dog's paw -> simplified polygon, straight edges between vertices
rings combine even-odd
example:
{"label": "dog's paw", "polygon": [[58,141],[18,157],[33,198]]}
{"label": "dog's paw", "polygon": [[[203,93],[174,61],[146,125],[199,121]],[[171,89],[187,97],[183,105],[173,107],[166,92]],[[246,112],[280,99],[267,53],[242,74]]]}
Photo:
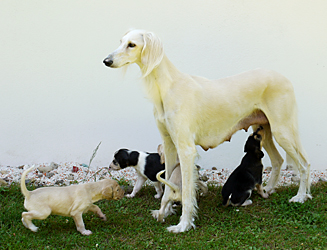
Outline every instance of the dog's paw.
{"label": "dog's paw", "polygon": [[85,230],[80,233],[83,235],[90,235],[93,233],[89,230]]}
{"label": "dog's paw", "polygon": [[265,186],[264,191],[269,195],[270,195],[276,192],[276,190],[274,188],[266,187]]}
{"label": "dog's paw", "polygon": [[194,223],[190,222],[182,223],[181,221],[179,224],[175,226],[171,226],[167,228],[168,231],[174,233],[178,233],[185,232],[191,229],[192,227],[195,228],[195,227]]}
{"label": "dog's paw", "polygon": [[100,216],[100,219],[104,221],[106,221],[107,220],[106,215],[105,216],[104,214]]}
{"label": "dog's paw", "polygon": [[241,206],[247,206],[252,204],[253,203],[252,200],[249,199],[245,201]]}
{"label": "dog's paw", "polygon": [[266,199],[267,198],[269,197],[269,194],[267,193],[262,193],[261,196]]}
{"label": "dog's paw", "polygon": [[153,218],[157,219],[159,215],[159,210],[152,210],[151,213],[153,217]]}
{"label": "dog's paw", "polygon": [[157,199],[161,198],[162,194],[156,194],[154,197]]}
{"label": "dog's paw", "polygon": [[289,202],[294,202],[303,203],[308,199],[312,199],[312,196],[309,194],[299,194],[295,196],[290,199]]}
{"label": "dog's paw", "polygon": [[130,198],[132,198],[136,196],[133,194],[126,194],[125,197]]}

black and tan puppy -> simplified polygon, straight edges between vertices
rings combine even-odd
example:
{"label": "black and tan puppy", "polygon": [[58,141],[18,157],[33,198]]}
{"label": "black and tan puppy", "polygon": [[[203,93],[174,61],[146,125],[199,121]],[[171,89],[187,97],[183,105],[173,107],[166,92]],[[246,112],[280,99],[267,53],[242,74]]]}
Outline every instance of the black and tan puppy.
{"label": "black and tan puppy", "polygon": [[247,140],[244,149],[245,155],[242,160],[240,165],[233,171],[224,185],[222,191],[223,201],[223,205],[226,206],[230,205],[237,206],[244,206],[251,205],[252,201],[249,199],[253,190],[257,188],[258,193],[264,198],[268,198],[268,194],[263,192],[262,183],[262,177],[263,167],[261,159],[263,158],[264,154],[261,150],[261,145],[263,133],[261,125]]}

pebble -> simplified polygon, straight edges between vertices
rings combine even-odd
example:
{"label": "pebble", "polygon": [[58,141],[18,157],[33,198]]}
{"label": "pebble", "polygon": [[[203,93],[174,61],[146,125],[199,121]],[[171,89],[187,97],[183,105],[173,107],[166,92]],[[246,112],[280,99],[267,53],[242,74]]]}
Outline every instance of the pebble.
{"label": "pebble", "polygon": [[8,186],[8,184],[5,180],[1,179],[0,180],[0,187],[4,187]]}
{"label": "pebble", "polygon": [[[26,180],[29,180],[36,185],[48,186],[59,185],[69,185],[73,183],[82,183],[98,181],[103,178],[107,178],[119,180],[127,180],[132,187],[134,185],[137,179],[137,175],[135,169],[131,167],[116,171],[112,170],[108,170],[108,166],[100,167],[93,167],[91,168],[85,164],[81,164],[74,162],[66,162],[64,163],[49,163],[37,164],[37,168],[32,171],[27,175]],[[206,181],[218,186],[222,186],[226,181],[233,170],[234,169],[218,169],[214,167],[211,169],[203,169],[199,170],[199,176],[202,181]],[[21,176],[24,170],[29,169],[28,165],[12,167],[0,165],[0,180],[2,179],[6,184],[10,184],[14,182],[20,182]],[[278,185],[288,185],[293,183],[298,184],[297,176],[294,175],[292,171],[284,169],[281,172],[281,176]],[[327,181],[327,169],[323,170],[311,170],[311,181],[313,184],[319,181]],[[263,173],[263,183],[267,183],[271,173],[271,167],[267,167]],[[38,168],[40,167],[48,167],[53,169],[49,172],[39,173]],[[152,183],[147,180],[145,185],[152,185]],[[78,172],[73,172],[73,169],[77,170],[78,167]]]}

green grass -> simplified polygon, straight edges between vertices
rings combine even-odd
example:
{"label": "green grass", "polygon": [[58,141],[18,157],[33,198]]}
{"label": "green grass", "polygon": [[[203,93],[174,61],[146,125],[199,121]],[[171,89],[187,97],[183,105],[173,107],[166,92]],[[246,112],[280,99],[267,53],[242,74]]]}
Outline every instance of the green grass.
{"label": "green grass", "polygon": [[[89,212],[83,216],[86,227],[94,233],[89,236],[84,236],[77,232],[72,217],[51,216],[42,221],[34,220],[34,224],[39,227],[39,231],[35,234],[23,226],[21,222],[21,214],[24,210],[23,203],[24,199],[18,185],[0,189],[0,249],[7,249],[327,249],[327,182],[322,182],[312,186],[313,199],[301,204],[287,202],[290,198],[296,194],[298,187],[290,186],[281,188],[267,199],[263,199],[254,192],[252,199],[254,204],[248,207],[230,207],[226,208],[222,207],[221,187],[209,186],[209,194],[205,197],[201,197],[198,201],[199,208],[196,223],[197,228],[181,234],[173,234],[166,231],[167,226],[177,224],[181,213],[181,208],[177,207],[177,214],[168,217],[164,224],[159,223],[151,217],[150,211],[160,207],[160,201],[154,198],[155,192],[153,187],[144,187],[133,200],[125,198],[118,201],[101,201],[97,204],[107,216],[108,220],[104,222]],[[30,185],[29,189],[34,189]]]}

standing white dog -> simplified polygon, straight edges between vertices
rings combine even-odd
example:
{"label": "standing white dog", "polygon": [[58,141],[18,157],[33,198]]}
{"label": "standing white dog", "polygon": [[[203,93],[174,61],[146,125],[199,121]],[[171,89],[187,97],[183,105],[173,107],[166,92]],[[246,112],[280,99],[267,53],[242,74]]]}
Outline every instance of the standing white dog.
{"label": "standing white dog", "polygon": [[195,226],[193,222],[196,214],[197,203],[196,202],[194,160],[197,154],[196,145],[200,145],[205,150],[213,148],[230,139],[235,132],[241,129],[247,130],[249,126],[254,126],[254,130],[260,125],[264,126],[265,136],[263,146],[270,157],[273,168],[271,176],[265,189],[267,193],[272,193],[278,181],[283,160],[276,148],[273,141],[273,136],[286,153],[288,164],[292,165],[299,170],[301,179],[298,193],[289,201],[294,202],[303,202],[310,197],[310,165],[301,144],[298,131],[296,102],[293,88],[291,82],[283,76],[273,71],[260,69],[213,81],[205,78],[186,74],[179,71],[169,60],[165,55],[161,41],[154,33],[138,30],[132,30],[125,34],[119,47],[104,60],[104,64],[109,67],[118,68],[134,63],[138,64],[142,72],[148,95],[154,105],[154,115],[164,143],[166,178],[170,177],[172,170],[176,163],[177,153],[180,160],[182,176],[182,215],[178,225],[169,227],[169,231],[177,233],[186,231]]}

